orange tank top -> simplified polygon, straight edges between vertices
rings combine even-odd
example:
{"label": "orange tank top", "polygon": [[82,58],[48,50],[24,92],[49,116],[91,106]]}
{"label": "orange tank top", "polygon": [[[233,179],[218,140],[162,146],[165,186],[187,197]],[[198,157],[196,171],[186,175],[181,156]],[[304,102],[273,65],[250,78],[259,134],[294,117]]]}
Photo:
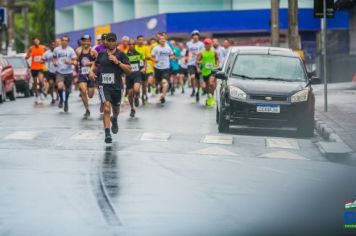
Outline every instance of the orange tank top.
{"label": "orange tank top", "polygon": [[32,61],[31,62],[31,70],[43,70],[44,68],[44,64],[42,61],[43,56],[46,50],[45,47],[46,46],[40,45],[38,47],[32,46],[31,48],[31,52],[29,56],[31,56]]}

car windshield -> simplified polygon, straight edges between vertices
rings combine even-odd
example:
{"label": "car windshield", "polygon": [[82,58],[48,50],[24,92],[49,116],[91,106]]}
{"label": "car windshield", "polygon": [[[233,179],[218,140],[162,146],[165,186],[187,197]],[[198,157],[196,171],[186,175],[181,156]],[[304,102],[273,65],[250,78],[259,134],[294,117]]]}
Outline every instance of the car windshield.
{"label": "car windshield", "polygon": [[27,67],[26,62],[23,58],[7,58],[7,60],[12,67],[15,68],[25,68]]}
{"label": "car windshield", "polygon": [[305,73],[302,67],[301,61],[298,58],[281,56],[269,55],[239,55],[233,68],[232,73],[233,76],[237,76],[244,79],[253,79],[272,80],[295,81],[305,81]]}

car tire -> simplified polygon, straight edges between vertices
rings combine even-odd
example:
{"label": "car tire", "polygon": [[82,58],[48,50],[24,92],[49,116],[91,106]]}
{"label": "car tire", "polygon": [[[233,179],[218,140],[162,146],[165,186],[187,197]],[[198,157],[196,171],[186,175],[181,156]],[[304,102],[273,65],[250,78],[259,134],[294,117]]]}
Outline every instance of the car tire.
{"label": "car tire", "polygon": [[314,117],[311,117],[306,120],[305,120],[297,127],[298,133],[300,136],[309,138],[314,136],[314,132],[315,124]]}
{"label": "car tire", "polygon": [[230,121],[225,119],[225,112],[223,107],[221,107],[221,109],[219,113],[218,130],[221,133],[225,133],[229,131]]}
{"label": "car tire", "polygon": [[217,106],[216,109],[216,123],[219,124],[219,111]]}
{"label": "car tire", "polygon": [[3,102],[3,97],[1,93],[0,95],[0,104],[4,103]]}
{"label": "car tire", "polygon": [[24,97],[28,98],[29,97],[31,96],[29,85],[28,83],[25,83],[24,88],[23,92],[24,90]]}
{"label": "car tire", "polygon": [[7,97],[8,97],[10,101],[15,101],[16,99],[16,87],[14,86],[12,91],[8,92],[7,93]]}

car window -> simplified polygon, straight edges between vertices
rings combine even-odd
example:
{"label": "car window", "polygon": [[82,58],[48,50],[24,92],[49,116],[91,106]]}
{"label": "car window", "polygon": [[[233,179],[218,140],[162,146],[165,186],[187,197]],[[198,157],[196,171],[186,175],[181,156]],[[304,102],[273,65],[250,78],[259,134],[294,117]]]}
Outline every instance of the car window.
{"label": "car window", "polygon": [[12,58],[8,58],[6,59],[10,65],[12,65],[13,68],[25,68],[27,67],[26,62],[23,58],[18,58],[14,57]]}
{"label": "car window", "polygon": [[277,80],[294,81],[306,81],[305,72],[301,62],[298,58],[282,56],[270,55],[239,55],[233,68],[232,74],[235,76],[242,76],[246,78],[261,79]]}
{"label": "car window", "polygon": [[0,64],[3,68],[4,67],[7,65],[6,61],[2,58],[0,60]]}
{"label": "car window", "polygon": [[234,60],[236,56],[236,53],[231,53],[226,63],[226,74],[229,74],[231,70],[233,65],[232,64],[232,63]]}

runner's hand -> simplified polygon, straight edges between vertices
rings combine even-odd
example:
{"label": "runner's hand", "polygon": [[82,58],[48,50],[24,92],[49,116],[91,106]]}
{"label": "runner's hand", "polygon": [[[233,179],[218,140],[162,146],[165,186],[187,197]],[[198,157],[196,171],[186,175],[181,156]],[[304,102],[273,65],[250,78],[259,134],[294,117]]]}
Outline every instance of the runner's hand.
{"label": "runner's hand", "polygon": [[72,62],[72,61],[65,60],[65,64],[70,65],[74,64]]}
{"label": "runner's hand", "polygon": [[116,64],[118,63],[118,58],[117,60],[116,56],[112,55],[109,55],[109,60]]}
{"label": "runner's hand", "polygon": [[89,76],[89,77],[91,80],[95,80],[97,78],[96,74],[92,71],[90,71]]}

